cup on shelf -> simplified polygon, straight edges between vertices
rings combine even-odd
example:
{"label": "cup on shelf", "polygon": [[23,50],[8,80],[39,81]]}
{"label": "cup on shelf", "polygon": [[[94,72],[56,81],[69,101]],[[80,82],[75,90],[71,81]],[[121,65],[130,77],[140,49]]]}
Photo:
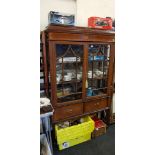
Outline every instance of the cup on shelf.
{"label": "cup on shelf", "polygon": [[70,77],[72,77],[72,74],[73,73],[69,72],[66,74]]}
{"label": "cup on shelf", "polygon": [[64,81],[70,81],[71,80],[71,76],[65,75],[64,77]]}
{"label": "cup on shelf", "polygon": [[92,96],[93,95],[93,91],[91,87],[90,86],[87,90],[87,96]]}
{"label": "cup on shelf", "polygon": [[57,74],[56,77],[57,83],[59,83],[62,78],[62,75],[61,74]]}
{"label": "cup on shelf", "polygon": [[64,95],[69,95],[71,91],[71,88],[67,87],[69,88],[64,88],[63,93],[64,91]]}
{"label": "cup on shelf", "polygon": [[92,71],[88,71],[88,78],[92,78]]}
{"label": "cup on shelf", "polygon": [[82,74],[80,73],[78,74],[77,75],[77,79],[80,80],[82,79]]}
{"label": "cup on shelf", "polygon": [[103,77],[103,72],[99,70],[97,70],[96,72],[95,70],[95,75],[98,77]]}

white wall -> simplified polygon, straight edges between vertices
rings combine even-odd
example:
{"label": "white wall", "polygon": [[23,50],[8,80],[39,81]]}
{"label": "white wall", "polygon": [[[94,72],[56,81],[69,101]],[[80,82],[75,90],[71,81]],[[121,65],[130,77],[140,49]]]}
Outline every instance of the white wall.
{"label": "white wall", "polygon": [[105,17],[109,16],[113,18],[114,18],[114,0],[76,0],[77,2],[77,25],[80,26],[87,26],[88,20],[88,18],[92,16]]}
{"label": "white wall", "polygon": [[41,30],[45,29],[45,28],[48,24],[48,15],[49,11],[55,11],[67,13],[74,14],[76,14],[76,0],[40,0],[40,28]]}
{"label": "white wall", "polygon": [[48,15],[49,11],[57,11],[66,13],[75,14],[76,18],[76,22],[75,22],[77,26],[87,26],[87,22],[89,17],[92,16],[106,17],[109,16],[114,18],[114,0],[40,0],[40,29],[43,30],[48,24]]}

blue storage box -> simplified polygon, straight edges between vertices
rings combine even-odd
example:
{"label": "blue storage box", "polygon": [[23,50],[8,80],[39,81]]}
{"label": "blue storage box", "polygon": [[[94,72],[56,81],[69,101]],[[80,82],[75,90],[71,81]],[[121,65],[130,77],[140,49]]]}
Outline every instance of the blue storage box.
{"label": "blue storage box", "polygon": [[61,13],[53,11],[50,11],[48,17],[49,24],[57,24],[70,25],[74,26],[75,22],[75,16],[71,14]]}

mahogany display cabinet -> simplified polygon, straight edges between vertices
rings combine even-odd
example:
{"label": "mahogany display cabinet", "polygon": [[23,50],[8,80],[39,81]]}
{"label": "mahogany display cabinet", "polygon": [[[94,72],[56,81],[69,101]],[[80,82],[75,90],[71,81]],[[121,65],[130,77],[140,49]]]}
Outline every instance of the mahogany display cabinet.
{"label": "mahogany display cabinet", "polygon": [[114,66],[115,44],[115,33],[106,31],[99,29],[95,29],[83,27],[67,26],[49,25],[44,32],[46,36],[46,49],[47,73],[49,86],[48,90],[50,95],[51,102],[54,109],[54,114],[52,119],[53,123],[55,123],[69,119],[80,117],[104,110],[105,109],[110,109],[112,100],[113,88],[113,74]]}

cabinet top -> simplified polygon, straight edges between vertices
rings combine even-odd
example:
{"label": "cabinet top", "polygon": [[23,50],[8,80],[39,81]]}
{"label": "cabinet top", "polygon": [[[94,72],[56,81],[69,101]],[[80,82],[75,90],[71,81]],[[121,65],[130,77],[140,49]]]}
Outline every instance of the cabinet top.
{"label": "cabinet top", "polygon": [[60,25],[59,25],[52,24],[48,25],[45,31],[48,32],[56,32],[61,33],[65,32],[70,33],[75,33],[82,34],[80,33],[85,34],[83,33],[88,34],[101,34],[110,35],[114,36],[115,34],[115,32],[114,31],[106,30],[99,29],[95,28],[82,27],[76,26]]}

